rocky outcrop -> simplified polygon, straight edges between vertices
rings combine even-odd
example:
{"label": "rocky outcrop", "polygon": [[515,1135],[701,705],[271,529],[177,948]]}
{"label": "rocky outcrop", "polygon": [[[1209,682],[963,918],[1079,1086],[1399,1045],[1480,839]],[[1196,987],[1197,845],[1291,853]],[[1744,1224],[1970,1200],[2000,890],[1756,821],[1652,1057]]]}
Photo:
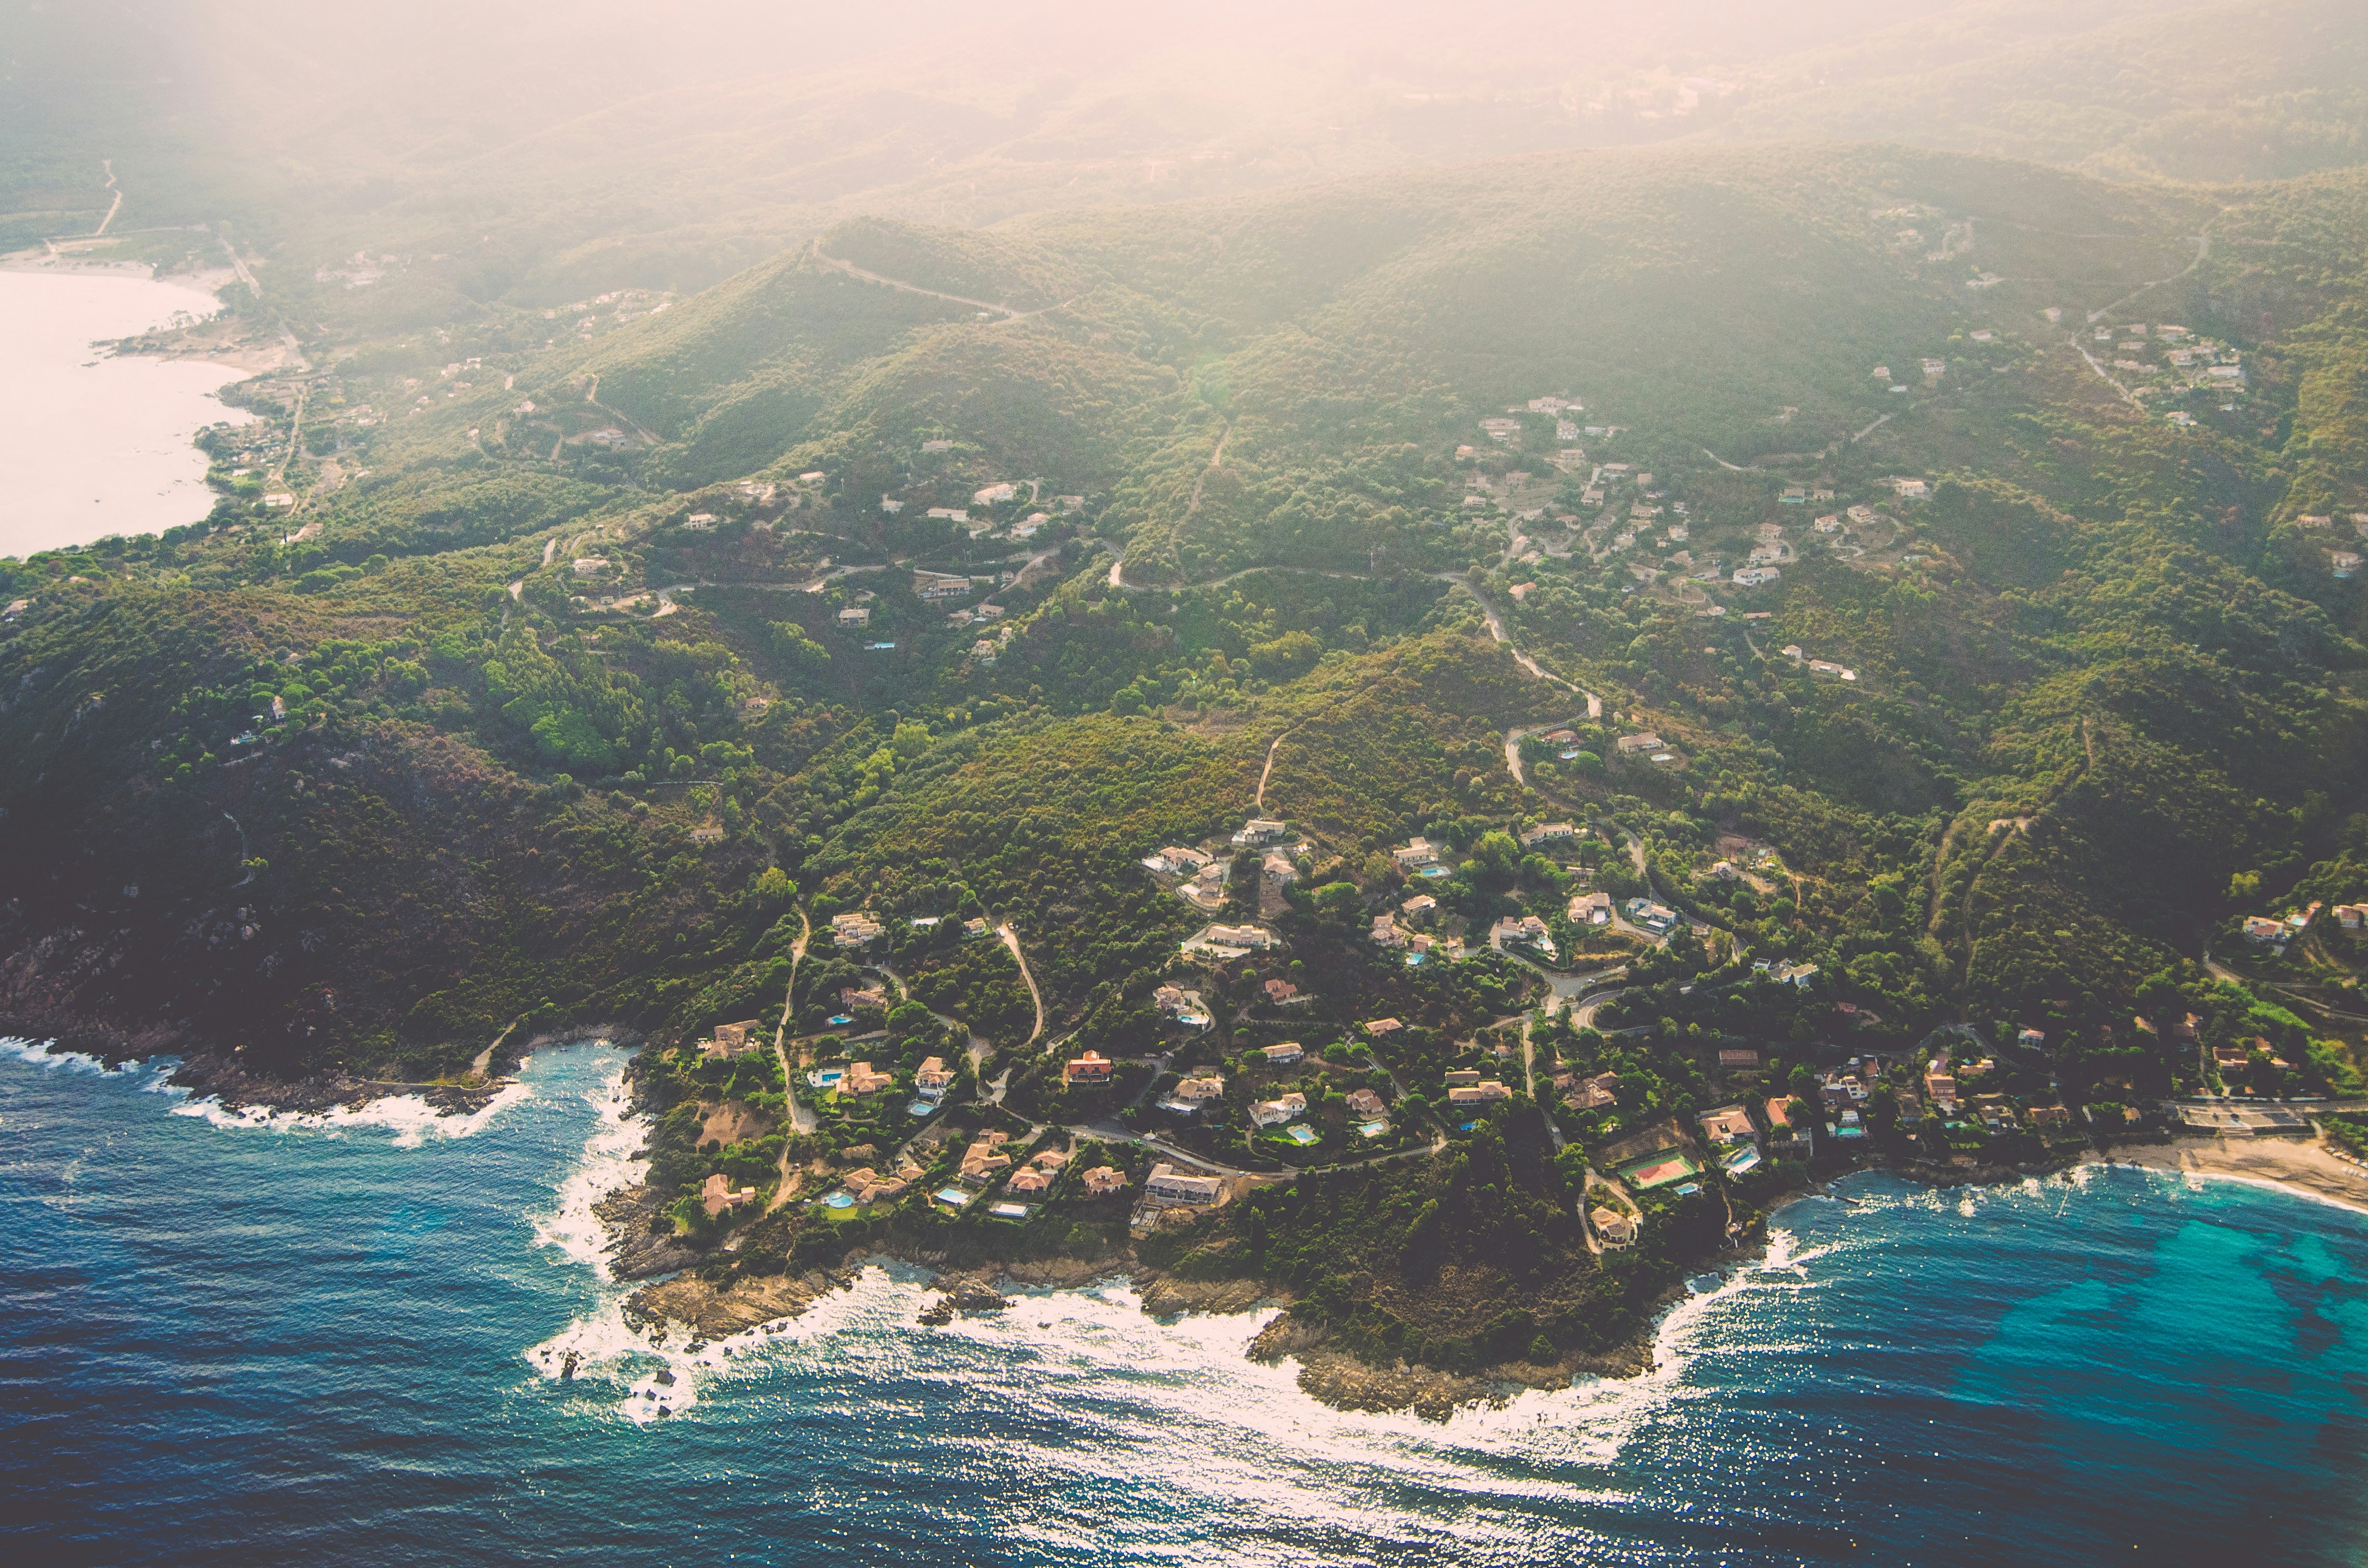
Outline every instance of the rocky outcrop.
{"label": "rocky outcrop", "polygon": [[1191,1280],[1138,1270],[1135,1276],[1135,1284],[1144,1312],[1162,1317],[1186,1312],[1233,1313],[1289,1298],[1278,1296],[1272,1288],[1257,1280]]}
{"label": "rocky outcrop", "polygon": [[716,1340],[748,1332],[767,1323],[796,1315],[834,1290],[850,1288],[856,1280],[853,1272],[815,1270],[801,1275],[741,1276],[721,1285],[686,1274],[635,1292],[622,1306],[627,1324],[638,1333],[657,1329],[662,1335],[673,1325],[687,1326],[697,1340]]}
{"label": "rocky outcrop", "polygon": [[292,1081],[249,1074],[228,1056],[190,1057],[174,1074],[172,1081],[199,1097],[212,1096],[232,1109],[252,1107],[306,1114],[319,1114],[341,1107],[358,1108],[377,1100],[401,1096],[416,1096],[442,1114],[468,1115],[483,1108],[506,1086],[498,1082],[472,1086],[423,1085],[359,1078],[344,1074],[323,1074]]}
{"label": "rocky outcrop", "polygon": [[621,1280],[643,1279],[684,1269],[697,1261],[699,1255],[676,1241],[672,1221],[663,1216],[663,1197],[644,1185],[615,1190],[595,1206],[593,1212],[609,1230],[608,1261],[613,1276]]}

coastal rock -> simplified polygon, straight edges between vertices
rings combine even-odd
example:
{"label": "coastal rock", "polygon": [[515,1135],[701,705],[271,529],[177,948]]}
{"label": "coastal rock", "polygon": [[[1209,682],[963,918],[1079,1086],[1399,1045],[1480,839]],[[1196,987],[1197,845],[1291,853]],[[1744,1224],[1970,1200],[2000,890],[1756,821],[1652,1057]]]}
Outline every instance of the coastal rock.
{"label": "coastal rock", "polygon": [[1408,1410],[1427,1420],[1444,1421],[1459,1407],[1473,1404],[1502,1405],[1506,1398],[1506,1385],[1399,1362],[1394,1367],[1373,1367],[1342,1352],[1318,1349],[1302,1357],[1298,1383],[1304,1392],[1338,1410],[1372,1413]]}
{"label": "coastal rock", "polygon": [[595,1206],[593,1212],[609,1231],[608,1255],[611,1273],[620,1280],[643,1279],[684,1269],[698,1261],[698,1255],[676,1241],[671,1223],[661,1220],[664,1197],[644,1185],[615,1190]]}
{"label": "coastal rock", "polygon": [[744,1276],[720,1285],[688,1274],[636,1291],[623,1305],[624,1319],[638,1332],[657,1324],[682,1324],[701,1340],[723,1339],[745,1333],[779,1319],[799,1315],[815,1301],[854,1283],[854,1274],[816,1270],[802,1275]]}
{"label": "coastal rock", "polygon": [[1151,1315],[1164,1317],[1190,1312],[1225,1313],[1243,1312],[1279,1299],[1271,1289],[1257,1280],[1187,1280],[1171,1276],[1138,1273],[1135,1281],[1144,1312]]}
{"label": "coastal rock", "polygon": [[998,1291],[981,1280],[954,1275],[940,1283],[940,1288],[945,1293],[939,1305],[959,1311],[982,1312],[1005,1310],[1010,1301]]}
{"label": "coastal rock", "polygon": [[1063,1256],[1011,1263],[1003,1267],[1002,1273],[1006,1278],[1023,1285],[1071,1290],[1126,1272],[1124,1259],[1096,1261]]}

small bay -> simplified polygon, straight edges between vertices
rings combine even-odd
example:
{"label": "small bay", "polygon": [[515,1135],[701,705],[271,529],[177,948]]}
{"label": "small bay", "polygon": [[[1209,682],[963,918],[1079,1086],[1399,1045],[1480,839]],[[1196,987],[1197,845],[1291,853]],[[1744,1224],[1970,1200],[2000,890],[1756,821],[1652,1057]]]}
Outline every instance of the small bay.
{"label": "small bay", "polygon": [[0,457],[9,479],[0,496],[0,555],[22,557],[37,551],[90,542],[106,535],[150,533],[205,517],[214,498],[203,482],[208,459],[191,441],[209,424],[247,417],[220,402],[218,390],[247,374],[235,367],[210,362],[107,356],[96,346],[167,324],[179,313],[200,317],[214,313],[216,300],[188,281],[157,281],[133,271],[0,269]]}

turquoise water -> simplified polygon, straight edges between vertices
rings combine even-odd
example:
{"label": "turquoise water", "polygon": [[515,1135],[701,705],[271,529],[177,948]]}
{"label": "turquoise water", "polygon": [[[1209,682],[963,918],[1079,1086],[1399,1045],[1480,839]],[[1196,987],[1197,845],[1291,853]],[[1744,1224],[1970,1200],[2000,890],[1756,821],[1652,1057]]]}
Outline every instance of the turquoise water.
{"label": "turquoise water", "polygon": [[[2368,1219],[2241,1185],[2094,1168],[2070,1183],[1934,1194],[1873,1177],[1785,1211],[1769,1260],[1704,1287],[1662,1325],[1656,1372],[1463,1413],[1446,1424],[1332,1412],[1241,1354],[1265,1313],[1150,1321],[1124,1289],[1020,1294],[1010,1311],[922,1329],[919,1276],[880,1267],[779,1334],[689,1353],[635,1341],[597,1263],[590,1202],[632,1172],[638,1129],[618,1117],[619,1055],[591,1047],[538,1056],[512,1097],[469,1122],[433,1122],[400,1104],[336,1119],[231,1119],[186,1103],[146,1070],[102,1075],[76,1059],[0,1057],[0,1456],[13,1483],[0,1538],[12,1561],[46,1563],[2351,1563],[2368,1542],[2360,1489],[2368,1430]],[[555,1374],[567,1348],[584,1358],[573,1383]]]}

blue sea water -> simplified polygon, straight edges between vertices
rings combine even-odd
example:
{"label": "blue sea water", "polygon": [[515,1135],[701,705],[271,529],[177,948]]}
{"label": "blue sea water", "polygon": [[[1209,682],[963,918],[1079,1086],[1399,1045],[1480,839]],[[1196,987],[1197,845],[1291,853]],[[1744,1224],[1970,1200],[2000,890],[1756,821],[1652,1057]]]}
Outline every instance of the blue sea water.
{"label": "blue sea water", "polygon": [[[2295,1563],[2358,1562],[2368,1540],[2361,1488],[2368,1417],[2368,1217],[2247,1186],[2100,1167],[2066,1182],[1934,1193],[1873,1176],[1784,1211],[1769,1260],[1702,1285],[1661,1329],[1657,1370],[1430,1422],[1332,1412],[1240,1353],[1266,1314],[1150,1321],[1123,1289],[1024,1295],[1009,1312],[921,1329],[918,1277],[883,1267],[776,1335],[691,1355],[635,1341],[598,1265],[591,1201],[631,1174],[639,1129],[622,1116],[620,1053],[590,1046],[537,1056],[507,1099],[468,1121],[435,1121],[404,1101],[335,1119],[237,1118],[180,1097],[149,1067],[116,1073],[27,1047],[0,1062],[0,1552],[24,1563]],[[568,1346],[586,1358],[574,1382],[555,1376]]]}

